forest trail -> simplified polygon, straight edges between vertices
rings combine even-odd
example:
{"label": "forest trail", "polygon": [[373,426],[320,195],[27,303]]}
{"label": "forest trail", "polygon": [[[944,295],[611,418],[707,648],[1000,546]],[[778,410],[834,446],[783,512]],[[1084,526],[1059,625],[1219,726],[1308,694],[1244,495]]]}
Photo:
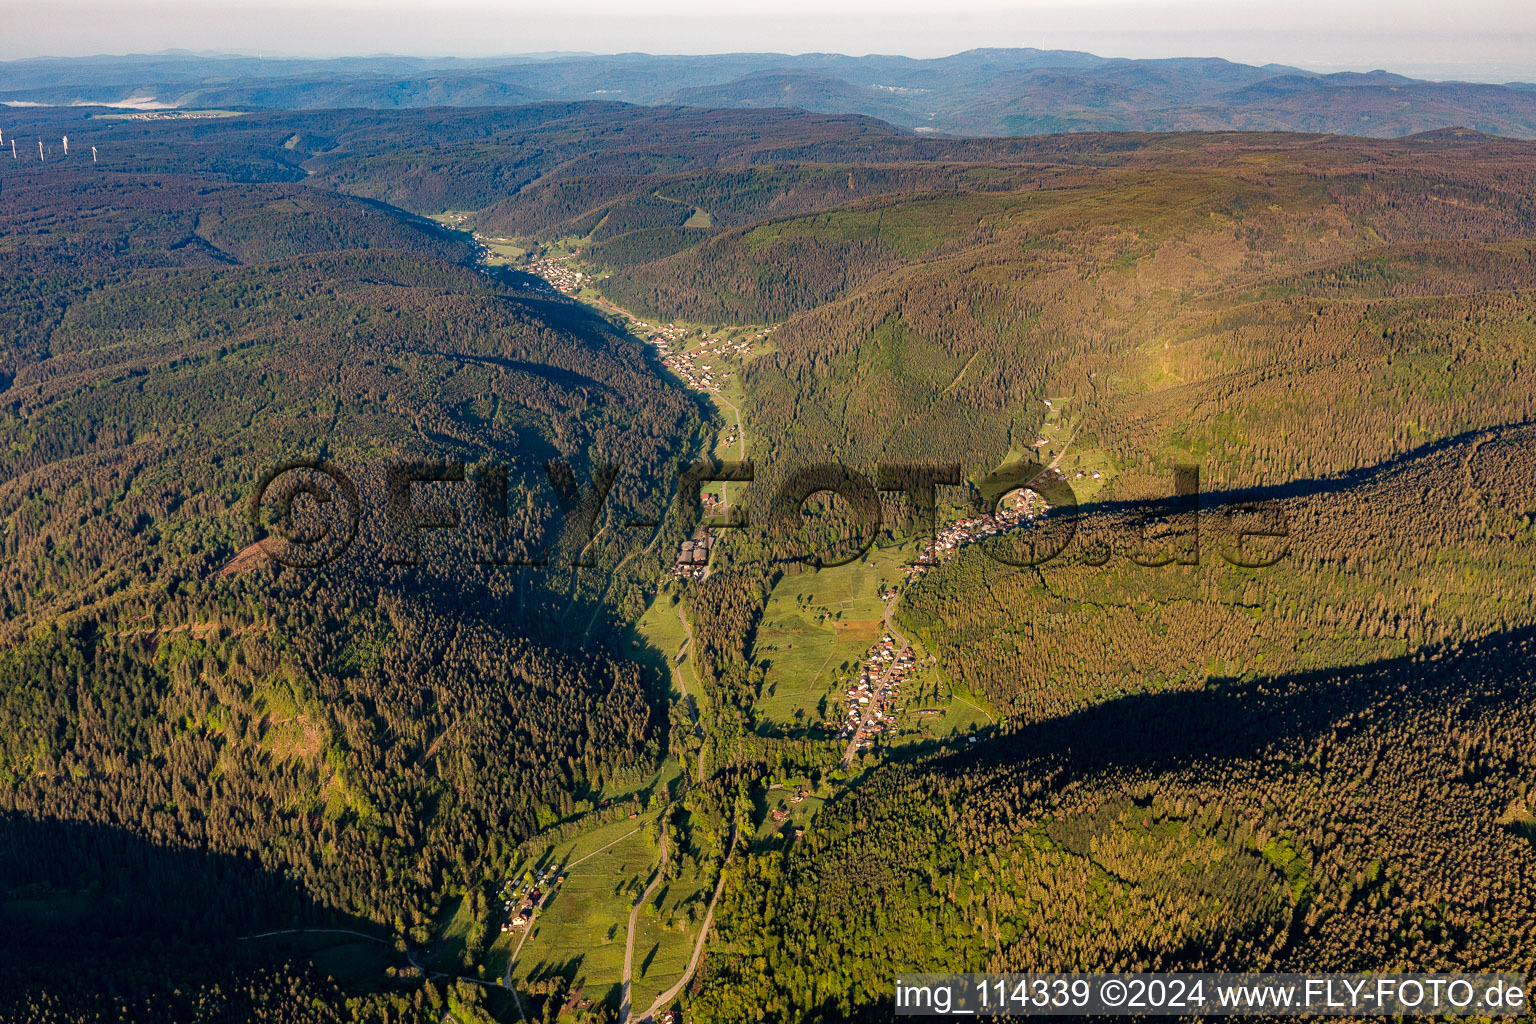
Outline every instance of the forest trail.
{"label": "forest trail", "polygon": [[737,835],[736,824],[733,820],[729,845],[720,876],[703,920],[688,966],[681,978],[656,998],[640,1020],[644,1022],[653,1020],[667,1005],[675,1000],[692,979],[701,961],[706,941],[718,900],[723,890],[726,880],[724,868],[730,863],[735,850]]}
{"label": "forest trail", "polygon": [[704,740],[706,736],[696,698],[689,694],[683,675],[679,666],[685,655],[690,657],[694,646],[691,626],[684,612],[681,603],[677,608],[679,619],[685,631],[685,639],[672,663],[672,667],[676,681],[683,695],[693,721],[696,736],[700,741],[695,778],[697,782],[702,782],[704,775]]}
{"label": "forest trail", "polygon": [[972,355],[956,374],[952,381],[944,390],[945,394],[953,393],[954,389],[959,385],[965,374],[980,354],[979,350]]}
{"label": "forest trail", "polygon": [[638,898],[629,915],[626,936],[626,944],[622,980],[622,994],[619,1015],[620,1024],[624,1024],[629,1018],[631,1006],[634,940],[639,913],[663,880],[668,862],[668,851],[666,841],[666,828],[663,822],[658,839],[660,850],[660,862],[650,882]]}

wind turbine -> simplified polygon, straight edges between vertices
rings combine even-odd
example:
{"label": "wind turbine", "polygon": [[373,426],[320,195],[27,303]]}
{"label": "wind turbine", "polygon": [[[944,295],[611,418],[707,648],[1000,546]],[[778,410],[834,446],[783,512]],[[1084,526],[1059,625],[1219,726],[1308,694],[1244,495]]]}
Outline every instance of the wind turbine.
{"label": "wind turbine", "polygon": [[64,155],[67,156],[69,148],[69,143],[67,135],[62,137],[62,146]]}
{"label": "wind turbine", "polygon": [[92,145],[91,150],[93,159],[93,163],[97,163],[97,148]]}
{"label": "wind turbine", "polygon": [[45,160],[45,154],[42,140],[38,140],[40,162]]}

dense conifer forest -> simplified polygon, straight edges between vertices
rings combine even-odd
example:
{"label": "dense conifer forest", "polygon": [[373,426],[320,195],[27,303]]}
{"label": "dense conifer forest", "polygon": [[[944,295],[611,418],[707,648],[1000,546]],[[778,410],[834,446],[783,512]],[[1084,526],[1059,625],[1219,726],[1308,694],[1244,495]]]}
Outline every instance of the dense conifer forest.
{"label": "dense conifer forest", "polygon": [[[701,409],[649,370],[642,349],[581,308],[475,272],[465,242],[401,213],[323,191],[289,186],[211,184],[194,177],[62,174],[8,181],[7,374],[0,405],[5,424],[0,802],[9,828],[54,821],[59,852],[46,878],[15,877],[51,899],[82,902],[69,925],[101,939],[87,948],[126,978],[161,976],[192,988],[122,985],[133,1019],[174,1019],[191,1001],[255,1019],[308,1019],[310,998],[343,1014],[323,977],[281,973],[281,989],[235,940],[272,922],[345,920],[381,939],[423,942],[445,899],[477,884],[520,840],[590,804],[604,784],[648,772],[666,741],[666,709],[650,678],[600,644],[573,644],[561,624],[591,617],[598,584],[572,567],[578,556],[611,567],[621,545],[580,536],[579,515],[563,516],[544,464],[558,461],[585,490],[597,465],[619,465],[610,514],[628,517],[664,509],[672,463],[697,443]],[[359,482],[362,525],[345,558],[309,574],[252,557],[247,507],[263,474],[286,461],[319,456]],[[464,510],[465,528],[440,544],[423,528],[419,565],[387,508],[387,469],[420,461],[467,463],[468,483],[416,483],[416,507],[436,499]],[[156,903],[154,920],[102,905],[140,898],[132,871],[98,873],[130,838],[152,885],[172,885],[199,852],[229,865]],[[17,1020],[90,1013],[109,989],[30,988],[47,976],[24,971],[4,986]],[[170,933],[171,948],[142,963],[114,957],[111,935]],[[382,996],[358,1015],[432,1012],[419,987]],[[165,973],[192,941],[221,951]],[[473,486],[500,470],[499,509]],[[12,866],[31,862],[41,838],[11,851]],[[61,933],[42,945],[67,958],[74,945]],[[636,600],[608,588],[615,606]]]}

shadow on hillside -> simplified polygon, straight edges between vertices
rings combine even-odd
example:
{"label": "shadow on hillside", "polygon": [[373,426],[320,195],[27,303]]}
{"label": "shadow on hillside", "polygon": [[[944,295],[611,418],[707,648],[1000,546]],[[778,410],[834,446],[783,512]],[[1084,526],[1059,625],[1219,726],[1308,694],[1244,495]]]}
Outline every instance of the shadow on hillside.
{"label": "shadow on hillside", "polygon": [[1215,678],[1202,690],[1128,695],[1053,719],[1008,729],[970,748],[934,760],[936,769],[957,773],[1048,757],[1072,776],[1086,776],[1129,765],[1153,773],[1185,768],[1202,760],[1223,760],[1260,755],[1281,743],[1342,733],[1366,713],[1377,719],[1377,725],[1427,716],[1447,707],[1509,707],[1536,697],[1536,627],[1527,627],[1468,644],[1433,648],[1355,668],[1309,671],[1251,681]]}
{"label": "shadow on hillside", "polygon": [[[305,976],[321,985],[330,976],[348,993],[376,991],[395,984],[385,973],[387,966],[407,967],[388,932],[373,922],[321,906],[295,883],[245,857],[165,847],[111,827],[0,815],[0,923],[12,951],[0,960],[0,1019],[45,998],[72,1008],[69,1016],[90,1020],[102,998],[111,1001],[110,1016],[142,997],[170,1007],[218,985],[231,1010],[243,1008],[241,1001],[257,998],[240,980],[260,973],[264,985],[277,984],[277,976]],[[247,938],[290,929],[334,930]]]}
{"label": "shadow on hillside", "polygon": [[[1344,493],[1379,482],[1439,454],[1479,442],[1497,440],[1509,435],[1531,430],[1532,423],[1513,423],[1490,428],[1469,430],[1418,446],[1377,463],[1331,477],[1307,477],[1274,484],[1199,493],[1199,505],[1202,511],[1215,511],[1265,502]],[[1108,515],[1141,513],[1169,504],[1168,499],[1132,499],[1095,502],[1084,510]],[[1530,480],[1531,494],[1536,499],[1536,480]]]}

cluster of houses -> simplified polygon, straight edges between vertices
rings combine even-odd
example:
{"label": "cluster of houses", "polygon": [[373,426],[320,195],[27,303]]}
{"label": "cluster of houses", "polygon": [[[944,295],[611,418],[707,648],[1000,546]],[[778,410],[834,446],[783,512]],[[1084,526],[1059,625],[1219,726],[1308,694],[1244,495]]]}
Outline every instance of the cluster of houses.
{"label": "cluster of houses", "polygon": [[[549,880],[550,872],[547,868],[536,879],[522,882],[520,888],[514,879],[508,879],[498,894],[503,900],[503,908],[509,915],[509,919],[500,926],[503,933],[527,928],[532,921],[536,908],[542,904],[545,895],[540,888]],[[556,875],[553,884],[558,885],[564,881],[564,875]],[[513,913],[514,901],[522,905]]]}
{"label": "cluster of houses", "polygon": [[228,115],[217,111],[195,110],[147,110],[114,115],[119,119],[135,121],[189,120],[220,118]]}
{"label": "cluster of houses", "polygon": [[[770,812],[770,819],[776,824],[781,824],[789,819],[789,812],[781,808],[776,808]],[[801,826],[790,826],[782,830],[784,834],[797,841],[803,838],[806,830]]]}
{"label": "cluster of houses", "polygon": [[719,518],[728,516],[732,510],[723,495],[703,491],[700,497],[703,514],[706,518]]}
{"label": "cluster of houses", "polygon": [[533,261],[527,265],[526,270],[550,283],[556,289],[565,293],[574,293],[578,291],[586,275],[566,265],[573,256],[549,257]]}
{"label": "cluster of houses", "polygon": [[[904,572],[908,581],[919,578],[967,545],[1026,526],[1029,522],[1049,509],[1049,504],[1034,491],[1022,491],[1008,496],[994,513],[959,519],[942,527],[915,563],[905,567]],[[1065,479],[1058,469],[1047,469],[1044,473],[1057,479]]]}
{"label": "cluster of houses", "polygon": [[[494,261],[492,251],[486,243],[486,237],[475,231],[473,235],[478,270],[489,277],[496,278],[504,271],[504,265]],[[502,279],[504,283],[539,292],[548,291],[551,295],[557,292],[556,286],[544,279],[534,267],[529,267],[534,275],[532,283],[526,276],[513,279]],[[453,224],[462,224],[466,218],[466,214],[445,214],[443,219]]]}
{"label": "cluster of houses", "polygon": [[886,633],[866,654],[854,683],[846,692],[848,703],[848,717],[839,733],[839,738],[854,738],[858,750],[869,746],[894,718],[893,708],[899,697],[901,684],[915,667],[915,656],[910,648],[897,649],[894,638]]}
{"label": "cluster of houses", "polygon": [[[752,344],[743,340],[727,341],[717,336],[706,340],[694,353],[699,356],[722,357],[734,355],[741,357],[751,356]],[[760,332],[757,336],[762,337],[767,332]]]}
{"label": "cluster of houses", "polygon": [[639,335],[649,334],[648,341],[657,350],[658,354],[664,356],[672,344],[677,342],[686,336],[686,330],[674,324],[670,324],[654,327],[645,322],[631,318],[631,328]]}
{"label": "cluster of houses", "polygon": [[698,349],[691,353],[672,352],[669,341],[664,337],[652,337],[651,343],[665,366],[684,381],[690,388],[707,392],[718,392],[726,379],[731,375],[723,369],[717,370],[713,363],[699,362],[703,359],[719,357],[707,354],[706,349]]}
{"label": "cluster of houses", "polygon": [[673,575],[678,578],[703,579],[706,573],[713,539],[707,530],[701,530],[695,538],[683,541],[676,564],[673,568]]}

